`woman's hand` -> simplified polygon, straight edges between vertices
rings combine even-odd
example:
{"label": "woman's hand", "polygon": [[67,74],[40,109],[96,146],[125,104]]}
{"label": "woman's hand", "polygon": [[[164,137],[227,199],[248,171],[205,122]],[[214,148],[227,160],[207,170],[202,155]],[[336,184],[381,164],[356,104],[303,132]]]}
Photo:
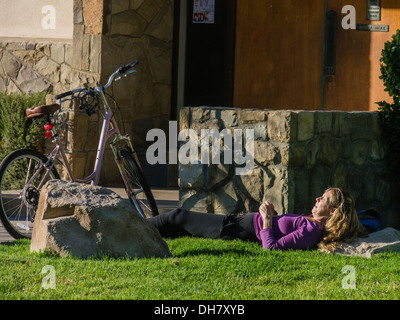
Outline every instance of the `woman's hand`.
{"label": "woman's hand", "polygon": [[274,208],[273,204],[267,201],[263,203],[262,203],[259,208],[259,211],[263,218],[264,223],[263,224],[263,229],[272,228],[272,224],[274,212]]}

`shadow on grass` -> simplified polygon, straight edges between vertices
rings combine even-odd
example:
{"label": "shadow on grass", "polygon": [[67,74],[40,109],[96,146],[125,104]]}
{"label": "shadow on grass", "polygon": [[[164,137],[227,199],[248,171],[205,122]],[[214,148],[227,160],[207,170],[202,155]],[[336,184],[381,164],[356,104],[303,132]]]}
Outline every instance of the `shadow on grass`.
{"label": "shadow on grass", "polygon": [[5,242],[1,242],[0,245],[1,246],[13,246],[18,245],[14,242],[16,241],[3,241]]}
{"label": "shadow on grass", "polygon": [[18,239],[14,240],[11,240],[0,242],[0,246],[9,246],[7,247],[18,246],[25,245],[30,243],[30,239]]}
{"label": "shadow on grass", "polygon": [[178,258],[179,257],[197,256],[206,255],[218,256],[235,255],[241,255],[239,256],[248,255],[254,255],[254,252],[248,250],[231,248],[233,249],[191,249],[177,254],[173,254],[173,256]]}

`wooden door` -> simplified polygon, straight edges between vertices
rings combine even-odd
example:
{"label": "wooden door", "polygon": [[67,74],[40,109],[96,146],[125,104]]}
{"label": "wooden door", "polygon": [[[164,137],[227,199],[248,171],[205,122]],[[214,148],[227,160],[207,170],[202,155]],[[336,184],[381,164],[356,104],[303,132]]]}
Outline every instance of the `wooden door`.
{"label": "wooden door", "polygon": [[234,106],[244,108],[258,107],[278,109],[317,109],[321,106],[322,88],[324,25],[325,2],[310,0],[306,1],[292,0],[237,0],[236,47],[234,89]]}
{"label": "wooden door", "polygon": [[[236,53],[234,87],[234,106],[244,108],[250,107],[280,109],[346,110],[350,111],[363,110],[377,110],[376,102],[383,100],[391,101],[384,89],[380,75],[380,55],[385,43],[400,27],[400,0],[381,0],[381,21],[367,21],[367,0],[327,0],[328,6],[325,6],[326,1],[316,0],[301,1],[297,0],[237,0]],[[337,17],[335,26],[334,42],[335,74],[323,76],[325,22],[325,10],[335,12]],[[389,32],[374,32],[344,29],[341,22],[346,15],[341,9],[347,5],[354,6],[356,13],[356,24],[389,25]]]}
{"label": "wooden door", "polygon": [[[328,6],[329,10],[333,10],[337,12],[339,18],[336,25],[336,34],[335,38],[336,46],[336,73],[332,76],[327,76],[325,92],[325,110],[343,110],[354,111],[377,110],[377,101],[392,101],[384,90],[383,81],[378,77],[381,75],[380,68],[380,62],[381,52],[386,41],[390,40],[392,35],[400,28],[400,1],[396,0],[381,0],[381,21],[371,21],[367,20],[367,1],[351,0],[328,0]],[[346,5],[352,5],[356,11],[356,24],[379,25],[389,25],[389,32],[375,32],[346,29],[342,27],[341,20],[347,15],[341,13],[342,9]]]}

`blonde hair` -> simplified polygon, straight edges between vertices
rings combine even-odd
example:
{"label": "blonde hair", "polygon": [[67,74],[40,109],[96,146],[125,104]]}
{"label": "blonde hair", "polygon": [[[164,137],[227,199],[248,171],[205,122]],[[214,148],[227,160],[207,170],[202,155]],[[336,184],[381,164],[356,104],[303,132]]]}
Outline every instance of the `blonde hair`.
{"label": "blonde hair", "polygon": [[341,247],[341,243],[346,242],[352,242],[357,237],[368,237],[368,233],[359,221],[355,207],[355,202],[351,194],[338,188],[329,188],[324,192],[329,192],[329,204],[331,207],[336,209],[332,216],[327,220],[322,240],[317,246],[324,251],[332,252],[335,249]]}

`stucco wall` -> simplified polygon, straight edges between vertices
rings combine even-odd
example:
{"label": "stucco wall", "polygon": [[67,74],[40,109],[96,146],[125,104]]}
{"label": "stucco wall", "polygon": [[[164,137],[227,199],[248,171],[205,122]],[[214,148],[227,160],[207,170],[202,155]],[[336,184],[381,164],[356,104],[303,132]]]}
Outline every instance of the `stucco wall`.
{"label": "stucco wall", "polygon": [[0,38],[18,38],[41,39],[55,39],[72,40],[73,32],[73,0],[2,0],[0,6]]}

